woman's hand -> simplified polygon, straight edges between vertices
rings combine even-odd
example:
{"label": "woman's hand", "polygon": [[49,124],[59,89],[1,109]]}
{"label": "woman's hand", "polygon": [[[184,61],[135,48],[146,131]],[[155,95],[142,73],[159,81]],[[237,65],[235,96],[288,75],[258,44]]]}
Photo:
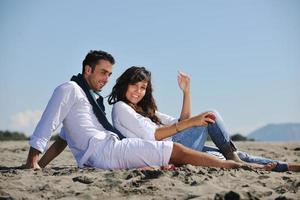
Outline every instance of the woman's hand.
{"label": "woman's hand", "polygon": [[192,122],[194,126],[206,126],[210,123],[215,123],[215,119],[216,119],[215,115],[211,112],[207,112],[200,114],[191,118]]}
{"label": "woman's hand", "polygon": [[180,88],[183,92],[189,92],[190,90],[190,77],[186,74],[182,72],[178,71],[178,77],[177,75],[178,84]]}

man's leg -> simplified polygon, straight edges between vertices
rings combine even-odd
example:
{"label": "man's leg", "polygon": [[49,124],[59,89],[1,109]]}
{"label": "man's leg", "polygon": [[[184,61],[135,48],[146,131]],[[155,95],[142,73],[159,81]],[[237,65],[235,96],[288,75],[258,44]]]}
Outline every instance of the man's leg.
{"label": "man's leg", "polygon": [[86,163],[87,165],[103,169],[122,169],[139,168],[147,166],[165,166],[169,164],[181,165],[188,164],[199,166],[205,166],[229,168],[235,168],[243,166],[243,164],[232,161],[218,159],[205,153],[193,150],[180,144],[169,141],[149,141],[136,138],[127,138],[122,140],[114,139],[110,139],[99,143],[95,152]]}
{"label": "man's leg", "polygon": [[201,152],[194,150],[193,150],[182,145],[177,143],[174,143],[172,152],[170,160],[170,164],[178,165],[189,164],[197,166],[215,167],[226,168],[238,168],[243,166],[243,164],[234,161],[228,160],[221,160],[217,158],[206,153]]}
{"label": "man's leg", "polygon": [[173,146],[173,142],[169,141],[152,141],[144,140],[137,138],[127,138],[120,140],[114,137],[112,137],[106,140],[100,141],[94,146],[96,147],[95,151],[88,160],[86,164],[87,165],[103,169],[123,169],[140,168],[148,166],[155,167],[165,166],[168,165],[172,151]]}

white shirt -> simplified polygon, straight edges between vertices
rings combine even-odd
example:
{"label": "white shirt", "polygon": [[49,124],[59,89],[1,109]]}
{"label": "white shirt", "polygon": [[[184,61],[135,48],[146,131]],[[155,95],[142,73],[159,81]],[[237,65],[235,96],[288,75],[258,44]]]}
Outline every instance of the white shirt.
{"label": "white shirt", "polygon": [[67,141],[68,145],[72,152],[76,160],[79,167],[83,167],[83,166],[95,149],[95,144],[99,141],[113,137],[115,134],[109,131],[105,130],[103,126],[98,121],[93,111],[93,109],[84,92],[74,81],[70,81],[61,85],[56,88],[34,132],[29,141],[30,146],[44,153],[47,144],[53,132],[63,123],[63,127],[61,131],[60,136]]}
{"label": "white shirt", "polygon": [[[139,138],[147,140],[155,140],[155,133],[156,129],[160,127],[160,126],[155,123],[151,121],[151,119],[143,116],[138,113],[131,107],[123,101],[119,101],[113,105],[112,112],[112,118],[113,124],[117,130],[118,129],[125,137],[132,138]],[[175,123],[179,120],[175,118],[165,114],[156,111],[156,115],[161,121],[164,125],[170,125]]]}

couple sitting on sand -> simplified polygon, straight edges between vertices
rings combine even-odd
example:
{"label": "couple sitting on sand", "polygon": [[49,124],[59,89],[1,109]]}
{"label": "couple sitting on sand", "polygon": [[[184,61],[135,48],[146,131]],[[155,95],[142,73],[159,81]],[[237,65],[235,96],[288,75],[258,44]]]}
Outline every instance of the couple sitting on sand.
{"label": "couple sitting on sand", "polygon": [[[99,93],[108,81],[112,71],[112,67],[115,62],[113,56],[103,51],[90,51],[86,56],[82,64],[82,73],[72,77],[70,81],[64,83],[56,88],[29,142],[30,146],[26,166],[28,168],[37,168],[44,167],[64,150],[67,144],[71,150],[79,167],[89,166],[104,169],[120,169],[139,168],[149,166],[161,166],[191,164],[190,165],[226,168],[236,168],[247,167],[277,171],[299,171],[300,167],[298,163],[287,163],[260,157],[251,156],[246,153],[238,151],[230,139],[229,134],[224,127],[224,122],[216,111],[207,112],[191,117],[190,104],[190,78],[181,72],[178,76],[178,84],[183,93],[183,104],[180,117],[177,119],[159,112],[152,94],[151,74],[143,67],[132,67],[126,70],[118,79],[108,99],[109,103],[113,105],[112,116],[114,127],[110,124],[106,117],[103,99]],[[61,125],[63,124],[59,137],[39,160],[39,154],[45,151],[48,142],[53,132]],[[208,134],[218,148],[204,146]]]}

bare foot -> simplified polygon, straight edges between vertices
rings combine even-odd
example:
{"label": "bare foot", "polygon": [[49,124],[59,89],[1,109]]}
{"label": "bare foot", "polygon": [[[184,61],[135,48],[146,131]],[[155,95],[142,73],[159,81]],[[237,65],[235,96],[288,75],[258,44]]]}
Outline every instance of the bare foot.
{"label": "bare foot", "polygon": [[288,163],[288,171],[300,172],[300,163]]}
{"label": "bare foot", "polygon": [[231,152],[233,153],[228,154],[225,156],[227,160],[232,160],[236,162],[243,163],[247,163],[243,161],[239,158],[239,157],[237,153],[238,152]]}
{"label": "bare foot", "polygon": [[244,168],[256,169],[268,171],[272,171],[277,165],[277,163],[269,163],[265,165],[258,164],[254,163],[245,163],[243,167]]}
{"label": "bare foot", "polygon": [[264,166],[264,170],[268,171],[272,171],[277,165],[277,163],[269,163],[265,165]]}
{"label": "bare foot", "polygon": [[146,167],[141,167],[137,169],[144,170],[153,170],[157,168],[150,166],[144,166]]}
{"label": "bare foot", "polygon": [[166,166],[161,166],[160,169],[163,170],[175,170],[176,169],[175,165],[171,164],[170,164]]}

